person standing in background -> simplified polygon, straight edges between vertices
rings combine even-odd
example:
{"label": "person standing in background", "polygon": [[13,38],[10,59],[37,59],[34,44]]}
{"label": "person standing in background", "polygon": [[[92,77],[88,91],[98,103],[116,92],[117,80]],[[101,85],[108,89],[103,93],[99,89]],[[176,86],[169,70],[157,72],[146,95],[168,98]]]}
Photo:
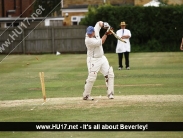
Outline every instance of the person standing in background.
{"label": "person standing in background", "polygon": [[123,57],[123,52],[125,57],[125,61],[126,69],[129,70],[130,70],[129,59],[129,54],[131,51],[131,47],[130,42],[131,34],[130,30],[126,29],[125,29],[127,24],[123,21],[122,23],[121,21],[120,27],[121,25],[121,29],[117,30],[116,34],[120,37],[126,41],[126,43],[122,42],[119,40],[118,40],[116,48],[116,53],[118,53],[118,62],[119,66],[118,68],[120,71],[123,67],[122,61]]}

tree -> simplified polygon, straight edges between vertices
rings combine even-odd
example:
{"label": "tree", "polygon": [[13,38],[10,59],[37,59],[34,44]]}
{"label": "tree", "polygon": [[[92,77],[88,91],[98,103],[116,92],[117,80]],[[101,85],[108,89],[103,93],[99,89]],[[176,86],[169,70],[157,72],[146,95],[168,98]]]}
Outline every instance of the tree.
{"label": "tree", "polygon": [[61,4],[61,0],[36,0],[34,4],[34,11],[35,13],[37,8],[38,10],[40,4],[45,10],[43,11],[41,16],[43,17],[46,16],[50,17],[48,16],[53,16],[55,12],[56,13],[57,13],[58,16],[60,13]]}

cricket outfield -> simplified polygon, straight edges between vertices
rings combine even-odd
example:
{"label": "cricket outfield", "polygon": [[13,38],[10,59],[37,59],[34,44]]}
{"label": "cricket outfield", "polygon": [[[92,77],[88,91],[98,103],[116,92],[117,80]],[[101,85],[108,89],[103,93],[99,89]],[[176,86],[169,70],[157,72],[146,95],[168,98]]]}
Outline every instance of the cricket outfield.
{"label": "cricket outfield", "polygon": [[[86,54],[62,54],[57,56],[52,54],[34,55],[10,55],[0,63],[0,111],[0,122],[88,122],[172,122],[183,122],[183,73],[182,71],[183,67],[182,52],[156,52],[152,53],[130,53],[130,64],[131,70],[117,70],[118,67],[117,54],[106,54],[111,66],[113,66],[115,75],[115,99],[111,100],[107,99],[104,77],[99,73],[96,81],[92,90],[92,96],[96,99],[93,101],[83,101],[82,96],[85,80],[87,76],[86,58]],[[183,137],[183,132],[11,132],[0,132],[0,137],[16,138],[25,137],[29,138],[36,137],[42,138],[51,137],[62,137],[66,138],[70,137],[79,138],[95,138],[108,137],[119,138],[123,137],[128,138],[144,138],[148,137],[153,138],[162,138]],[[44,77],[46,96],[46,102],[44,102],[41,88],[41,84],[39,76],[39,72],[44,72]]]}

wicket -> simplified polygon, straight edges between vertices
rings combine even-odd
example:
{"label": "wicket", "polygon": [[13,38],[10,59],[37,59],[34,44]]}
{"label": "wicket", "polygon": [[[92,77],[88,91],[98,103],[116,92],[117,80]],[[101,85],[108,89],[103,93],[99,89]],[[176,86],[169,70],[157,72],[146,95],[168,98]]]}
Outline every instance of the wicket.
{"label": "wicket", "polygon": [[42,91],[44,102],[46,102],[46,96],[45,87],[44,76],[44,72],[39,72],[39,73],[41,84]]}

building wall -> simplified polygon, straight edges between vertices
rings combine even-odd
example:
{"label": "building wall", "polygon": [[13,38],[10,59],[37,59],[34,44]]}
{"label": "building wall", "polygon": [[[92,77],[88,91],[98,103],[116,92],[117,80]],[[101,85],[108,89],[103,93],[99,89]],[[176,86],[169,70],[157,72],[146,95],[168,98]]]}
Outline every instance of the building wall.
{"label": "building wall", "polygon": [[0,17],[2,17],[2,0],[0,0]]}
{"label": "building wall", "polygon": [[71,18],[73,16],[84,16],[86,14],[84,12],[80,12],[74,13],[71,12],[71,14],[70,12],[68,16],[64,18],[63,25],[66,26],[72,25]]}
{"label": "building wall", "polygon": [[3,13],[2,12],[2,7],[3,9],[2,4],[2,0],[0,0],[0,16],[1,18]]}
{"label": "building wall", "polygon": [[[35,0],[1,0],[1,4],[5,3],[4,4],[4,5],[0,6],[2,7],[3,6],[4,8],[4,15],[3,13],[2,9],[3,10],[1,7],[1,11],[0,13],[1,17],[8,17],[8,15],[11,15],[13,17],[17,17],[21,15],[23,15],[20,17],[30,17],[31,14],[33,10],[33,6],[34,5],[30,6],[33,2]],[[8,10],[15,10],[15,12],[13,13],[7,13]],[[21,13],[25,12],[24,13],[24,14]]]}
{"label": "building wall", "polygon": [[125,4],[130,3],[130,4],[134,3],[134,0],[64,0],[63,2],[63,6],[66,7],[68,7],[74,5],[94,5],[97,4],[95,5],[107,3],[114,4]]}
{"label": "building wall", "polygon": [[[34,2],[34,0],[19,0],[22,1],[22,13],[24,10],[25,12],[23,13],[22,17],[30,17],[30,16],[33,13],[33,5],[35,4],[33,2]],[[30,8],[28,8],[30,6]],[[28,8],[28,9],[27,8]],[[27,10],[26,9],[27,9]]]}
{"label": "building wall", "polygon": [[151,1],[152,0],[134,0],[134,5],[143,5]]}
{"label": "building wall", "polygon": [[183,4],[183,0],[169,0],[168,3],[169,4]]}
{"label": "building wall", "polygon": [[[11,15],[12,17],[13,15],[16,16],[16,13],[7,13],[8,10],[15,10],[14,7],[14,0],[4,0],[4,15],[2,16],[7,17]],[[17,11],[16,10],[16,12],[17,12]]]}

